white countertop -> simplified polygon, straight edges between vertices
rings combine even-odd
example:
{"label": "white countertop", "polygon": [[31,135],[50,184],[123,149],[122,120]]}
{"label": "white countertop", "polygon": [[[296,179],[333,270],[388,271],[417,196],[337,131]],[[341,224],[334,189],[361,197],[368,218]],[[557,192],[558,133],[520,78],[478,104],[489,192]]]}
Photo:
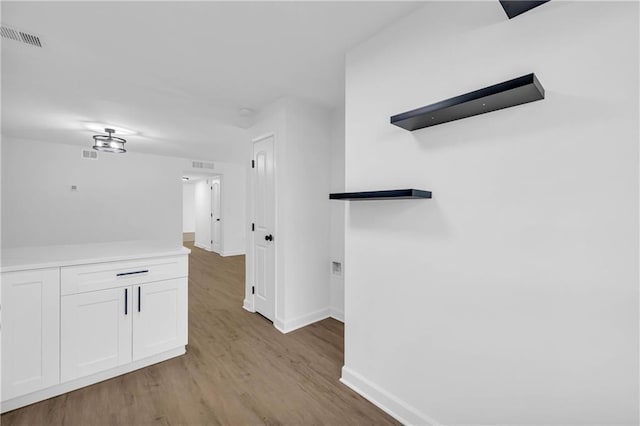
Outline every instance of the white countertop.
{"label": "white countertop", "polygon": [[69,245],[11,248],[3,249],[1,253],[0,271],[5,272],[66,266],[115,261],[189,254],[190,250],[186,247],[154,241],[124,241],[117,242]]}

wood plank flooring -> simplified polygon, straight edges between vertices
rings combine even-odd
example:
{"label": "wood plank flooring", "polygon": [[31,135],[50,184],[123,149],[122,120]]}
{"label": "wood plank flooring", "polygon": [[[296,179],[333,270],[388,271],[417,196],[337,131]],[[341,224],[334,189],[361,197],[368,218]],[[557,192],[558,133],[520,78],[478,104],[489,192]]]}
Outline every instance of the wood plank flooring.
{"label": "wood plank flooring", "polygon": [[186,355],[4,414],[1,419],[2,426],[23,425],[67,425],[71,426],[110,425],[346,425],[398,424],[396,421],[338,381],[343,360],[343,325],[336,320],[328,319],[285,335],[276,330],[269,321],[257,314],[252,314],[242,309],[244,282],[244,256],[224,258],[189,245],[191,249],[189,288],[189,343]]}

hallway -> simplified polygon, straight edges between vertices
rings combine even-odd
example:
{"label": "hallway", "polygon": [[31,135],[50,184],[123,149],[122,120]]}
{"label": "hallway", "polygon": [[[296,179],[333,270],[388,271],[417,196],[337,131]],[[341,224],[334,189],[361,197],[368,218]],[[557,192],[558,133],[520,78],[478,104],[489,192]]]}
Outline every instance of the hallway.
{"label": "hallway", "polygon": [[242,309],[244,278],[244,256],[224,257],[195,248],[189,243],[191,251],[189,270],[189,343],[186,355],[10,412],[1,416],[2,426],[21,425],[173,425],[320,424],[333,425],[356,424],[397,424],[393,419],[338,381],[343,360],[343,324],[335,320],[328,319],[285,335],[276,330],[269,321],[257,314],[252,314]]}

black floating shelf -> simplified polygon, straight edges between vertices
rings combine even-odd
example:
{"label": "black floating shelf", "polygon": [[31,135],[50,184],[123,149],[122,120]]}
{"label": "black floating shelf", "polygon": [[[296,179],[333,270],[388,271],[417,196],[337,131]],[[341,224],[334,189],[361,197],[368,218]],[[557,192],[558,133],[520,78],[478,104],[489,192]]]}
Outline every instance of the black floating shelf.
{"label": "black floating shelf", "polygon": [[392,124],[411,131],[477,115],[539,100],[544,99],[544,89],[534,74],[533,73],[477,90],[413,110],[392,116],[390,120]]}
{"label": "black floating shelf", "polygon": [[539,0],[535,1],[523,0],[499,0],[502,6],[509,19],[511,19],[519,15],[543,4],[550,0]]}
{"label": "black floating shelf", "polygon": [[369,191],[361,192],[331,193],[329,197],[330,199],[339,200],[376,200],[399,199],[428,199],[432,198],[432,193],[429,191],[414,189],[400,189],[396,190]]}

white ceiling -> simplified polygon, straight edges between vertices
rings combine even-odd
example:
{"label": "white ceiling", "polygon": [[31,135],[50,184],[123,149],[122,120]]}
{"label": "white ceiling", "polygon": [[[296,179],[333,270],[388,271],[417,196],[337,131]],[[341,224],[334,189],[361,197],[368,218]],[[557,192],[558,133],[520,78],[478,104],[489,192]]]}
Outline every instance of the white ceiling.
{"label": "white ceiling", "polygon": [[344,95],[344,55],[349,49],[399,18],[422,6],[419,2],[103,2],[12,2],[2,1],[2,24],[38,35],[45,45],[41,49],[9,40],[2,39],[2,134],[6,136],[89,146],[93,132],[85,128],[87,122],[100,122],[135,130],[140,134],[128,136],[128,150],[222,161],[240,161],[245,157],[246,145],[238,111],[241,106],[258,110],[282,96],[297,96],[331,107],[342,103]]}

